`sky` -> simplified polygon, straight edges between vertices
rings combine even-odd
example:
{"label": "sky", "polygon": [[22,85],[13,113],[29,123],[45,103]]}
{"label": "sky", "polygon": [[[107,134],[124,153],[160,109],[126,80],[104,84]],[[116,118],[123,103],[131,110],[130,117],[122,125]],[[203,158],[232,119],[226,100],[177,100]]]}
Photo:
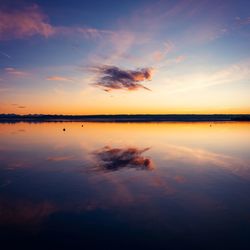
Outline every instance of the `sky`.
{"label": "sky", "polygon": [[34,114],[187,114],[250,113],[250,1],[246,0],[128,0],[124,1],[110,0],[73,1],[61,0],[48,1],[44,0],[0,0],[0,113]]}

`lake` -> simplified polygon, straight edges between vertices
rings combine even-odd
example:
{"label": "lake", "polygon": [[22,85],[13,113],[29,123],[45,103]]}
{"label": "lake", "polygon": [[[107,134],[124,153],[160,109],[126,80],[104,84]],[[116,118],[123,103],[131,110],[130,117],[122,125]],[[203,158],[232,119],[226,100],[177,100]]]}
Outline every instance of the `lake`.
{"label": "lake", "polygon": [[238,249],[249,249],[250,243],[250,122],[206,122],[124,123],[59,122],[37,123],[22,123],[0,124],[0,237],[2,249]]}

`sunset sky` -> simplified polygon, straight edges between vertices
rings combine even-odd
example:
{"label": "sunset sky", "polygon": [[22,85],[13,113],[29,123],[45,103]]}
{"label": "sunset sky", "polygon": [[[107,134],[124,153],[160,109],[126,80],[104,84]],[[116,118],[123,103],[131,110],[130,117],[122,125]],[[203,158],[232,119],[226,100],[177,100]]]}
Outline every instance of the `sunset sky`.
{"label": "sunset sky", "polygon": [[0,0],[0,113],[8,113],[27,114],[31,113],[62,114],[128,114],[163,113],[167,114],[212,113],[250,113],[250,0],[162,0],[128,0],[124,1],[110,0],[73,1],[61,0],[42,0],[38,1],[22,0]]}

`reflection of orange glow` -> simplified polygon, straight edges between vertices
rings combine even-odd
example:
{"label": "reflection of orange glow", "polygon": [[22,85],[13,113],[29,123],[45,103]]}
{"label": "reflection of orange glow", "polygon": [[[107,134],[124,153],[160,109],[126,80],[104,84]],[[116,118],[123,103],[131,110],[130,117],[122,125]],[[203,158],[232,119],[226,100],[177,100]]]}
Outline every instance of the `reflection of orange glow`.
{"label": "reflection of orange glow", "polygon": [[179,183],[183,183],[186,182],[186,178],[184,176],[178,175],[174,177],[174,180]]}
{"label": "reflection of orange glow", "polygon": [[[127,145],[149,147],[162,147],[167,144],[180,145],[190,147],[194,144],[198,148],[205,148],[210,144],[215,153],[217,149],[224,153],[226,150],[233,151],[229,148],[241,147],[243,150],[249,147],[249,142],[250,136],[249,131],[250,123],[246,122],[205,123],[185,123],[177,122],[155,123],[94,123],[68,122],[62,123],[44,123],[30,124],[26,123],[6,124],[0,124],[0,133],[1,139],[0,150],[6,150],[14,145],[18,148],[18,144],[23,146],[33,143],[37,145],[45,143],[49,143],[58,148],[65,147],[70,144],[74,145],[78,143],[82,144],[87,143],[87,147],[92,147],[92,151],[97,148],[92,145],[97,143],[98,141],[105,145],[115,142],[117,146],[119,141],[122,146]],[[25,133],[20,133],[12,134],[21,130],[25,130]],[[67,128],[65,132],[62,131],[63,128]]]}
{"label": "reflection of orange glow", "polygon": [[74,158],[74,156],[55,156],[53,157],[48,157],[47,160],[50,161],[60,162],[61,161],[73,160]]}
{"label": "reflection of orange glow", "polygon": [[[170,145],[165,147],[166,151],[165,157],[167,161],[174,161],[181,162],[185,164],[189,163],[200,167],[213,165],[218,167],[227,169],[234,174],[239,176],[249,178],[250,176],[250,167],[249,169],[250,160],[242,160],[241,158],[220,154],[215,153],[200,149],[182,147],[178,147]],[[179,182],[181,179],[176,177],[176,181]]]}
{"label": "reflection of orange glow", "polygon": [[[185,123],[177,122],[155,123],[110,123],[66,122],[62,123],[44,123],[30,124],[26,123],[8,124],[0,124],[0,133],[1,139],[0,150],[3,156],[7,152],[13,149],[32,150],[37,147],[44,146],[52,148],[54,150],[61,150],[77,146],[90,153],[106,145],[112,148],[132,148],[130,147],[146,148],[150,147],[149,156],[155,161],[153,155],[158,152],[167,160],[180,160],[192,162],[197,165],[208,163],[230,169],[234,172],[242,175],[248,173],[249,153],[250,142],[249,122],[218,122],[212,123],[202,122],[193,123],[189,122]],[[45,159],[54,160],[71,160],[72,152],[65,155],[56,153],[53,157],[50,155]],[[65,126],[66,132],[61,131]],[[20,130],[25,131],[25,133],[19,133]]]}
{"label": "reflection of orange glow", "polygon": [[[84,178],[88,178],[87,184],[91,195],[85,199],[81,199],[77,205],[68,200],[56,205],[43,201],[36,204],[28,201],[17,201],[12,204],[7,201],[0,200],[0,209],[4,218],[0,216],[0,220],[5,223],[36,223],[56,211],[67,211],[71,210],[84,211],[98,208],[123,207],[137,203],[151,202],[155,194],[163,196],[170,195],[177,195],[188,200],[204,209],[210,209],[218,205],[206,193],[197,195],[196,191],[184,190],[183,187],[197,184],[206,186],[206,182],[212,179],[207,174],[212,166],[217,171],[224,171],[242,178],[250,178],[249,157],[250,122],[202,123],[179,123],[175,122],[161,123],[89,123],[75,122],[31,124],[27,123],[5,124],[0,124],[0,160],[6,163],[13,171],[22,168],[23,172],[28,171],[33,167],[40,171],[31,171],[34,175],[53,170],[52,165],[60,165],[55,169],[64,172],[66,177],[69,172],[71,177],[77,176],[80,189]],[[89,174],[89,167],[93,167],[91,159],[93,152],[108,152],[115,156],[125,152],[130,156],[124,160],[126,162],[151,169],[155,166],[154,171],[124,171],[108,172],[101,171]],[[16,180],[6,180],[5,189]],[[37,158],[36,154],[30,154],[35,151],[42,154]],[[63,207],[68,201],[70,205]],[[67,128],[64,133],[61,128]],[[2,210],[1,205],[8,210]],[[5,171],[4,166],[0,170]],[[109,162],[113,159],[108,157]],[[21,133],[17,131],[26,131]]]}
{"label": "reflection of orange glow", "polygon": [[[44,114],[87,115],[110,114],[250,114],[250,107],[232,105],[231,107],[223,107],[221,103],[218,105],[213,104],[209,107],[190,103],[171,105],[165,101],[166,97],[156,96],[152,85],[148,86],[153,91],[130,91],[127,95],[127,99],[122,95],[123,91],[119,90],[110,94],[107,93],[98,89],[94,96],[90,89],[86,94],[81,94],[72,96],[68,96],[69,92],[58,90],[50,96],[43,94],[39,92],[39,95],[29,96],[28,95],[23,98],[18,98],[12,101],[18,103],[27,108],[21,109],[5,103],[1,103],[0,109],[0,113],[35,114]],[[64,101],[70,99],[71,103]],[[46,98],[47,102],[43,103]]]}
{"label": "reflection of orange glow", "polygon": [[34,203],[30,201],[24,200],[14,200],[12,201],[0,199],[0,225],[9,224],[7,225],[18,224],[37,224],[39,223],[45,218],[57,210],[55,206],[50,203],[45,201],[43,202],[38,203]]}

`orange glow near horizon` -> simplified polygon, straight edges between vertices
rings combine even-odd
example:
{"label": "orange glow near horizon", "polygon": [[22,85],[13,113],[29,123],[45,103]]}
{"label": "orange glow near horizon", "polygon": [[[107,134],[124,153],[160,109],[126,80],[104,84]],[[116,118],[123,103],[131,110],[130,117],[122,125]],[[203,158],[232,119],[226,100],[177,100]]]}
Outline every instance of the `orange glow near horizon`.
{"label": "orange glow near horizon", "polygon": [[[0,107],[0,113],[31,114],[52,114],[75,115],[118,114],[250,114],[250,106],[248,102],[235,94],[235,99],[231,98],[231,95],[227,97],[226,101],[222,99],[220,93],[215,95],[213,91],[202,90],[202,95],[198,92],[180,92],[171,94],[166,85],[165,89],[156,86],[154,90],[150,91],[144,90],[128,92],[118,90],[107,93],[99,89],[94,89],[89,87],[85,90],[66,93],[49,93],[45,92],[32,95],[26,93],[20,96],[13,96],[12,99],[6,99]],[[205,93],[207,98],[202,98]]]}
{"label": "orange glow near horizon", "polygon": [[194,109],[138,109],[117,108],[111,109],[99,108],[93,109],[74,109],[60,108],[56,109],[56,108],[52,109],[48,108],[36,109],[26,108],[20,111],[15,109],[11,108],[1,109],[0,113],[5,114],[18,114],[22,115],[33,114],[47,114],[54,115],[58,114],[67,115],[113,115],[124,114],[128,115],[145,114],[184,114],[182,115],[191,114],[250,114],[250,108],[242,108],[220,109],[198,109],[200,110]]}

